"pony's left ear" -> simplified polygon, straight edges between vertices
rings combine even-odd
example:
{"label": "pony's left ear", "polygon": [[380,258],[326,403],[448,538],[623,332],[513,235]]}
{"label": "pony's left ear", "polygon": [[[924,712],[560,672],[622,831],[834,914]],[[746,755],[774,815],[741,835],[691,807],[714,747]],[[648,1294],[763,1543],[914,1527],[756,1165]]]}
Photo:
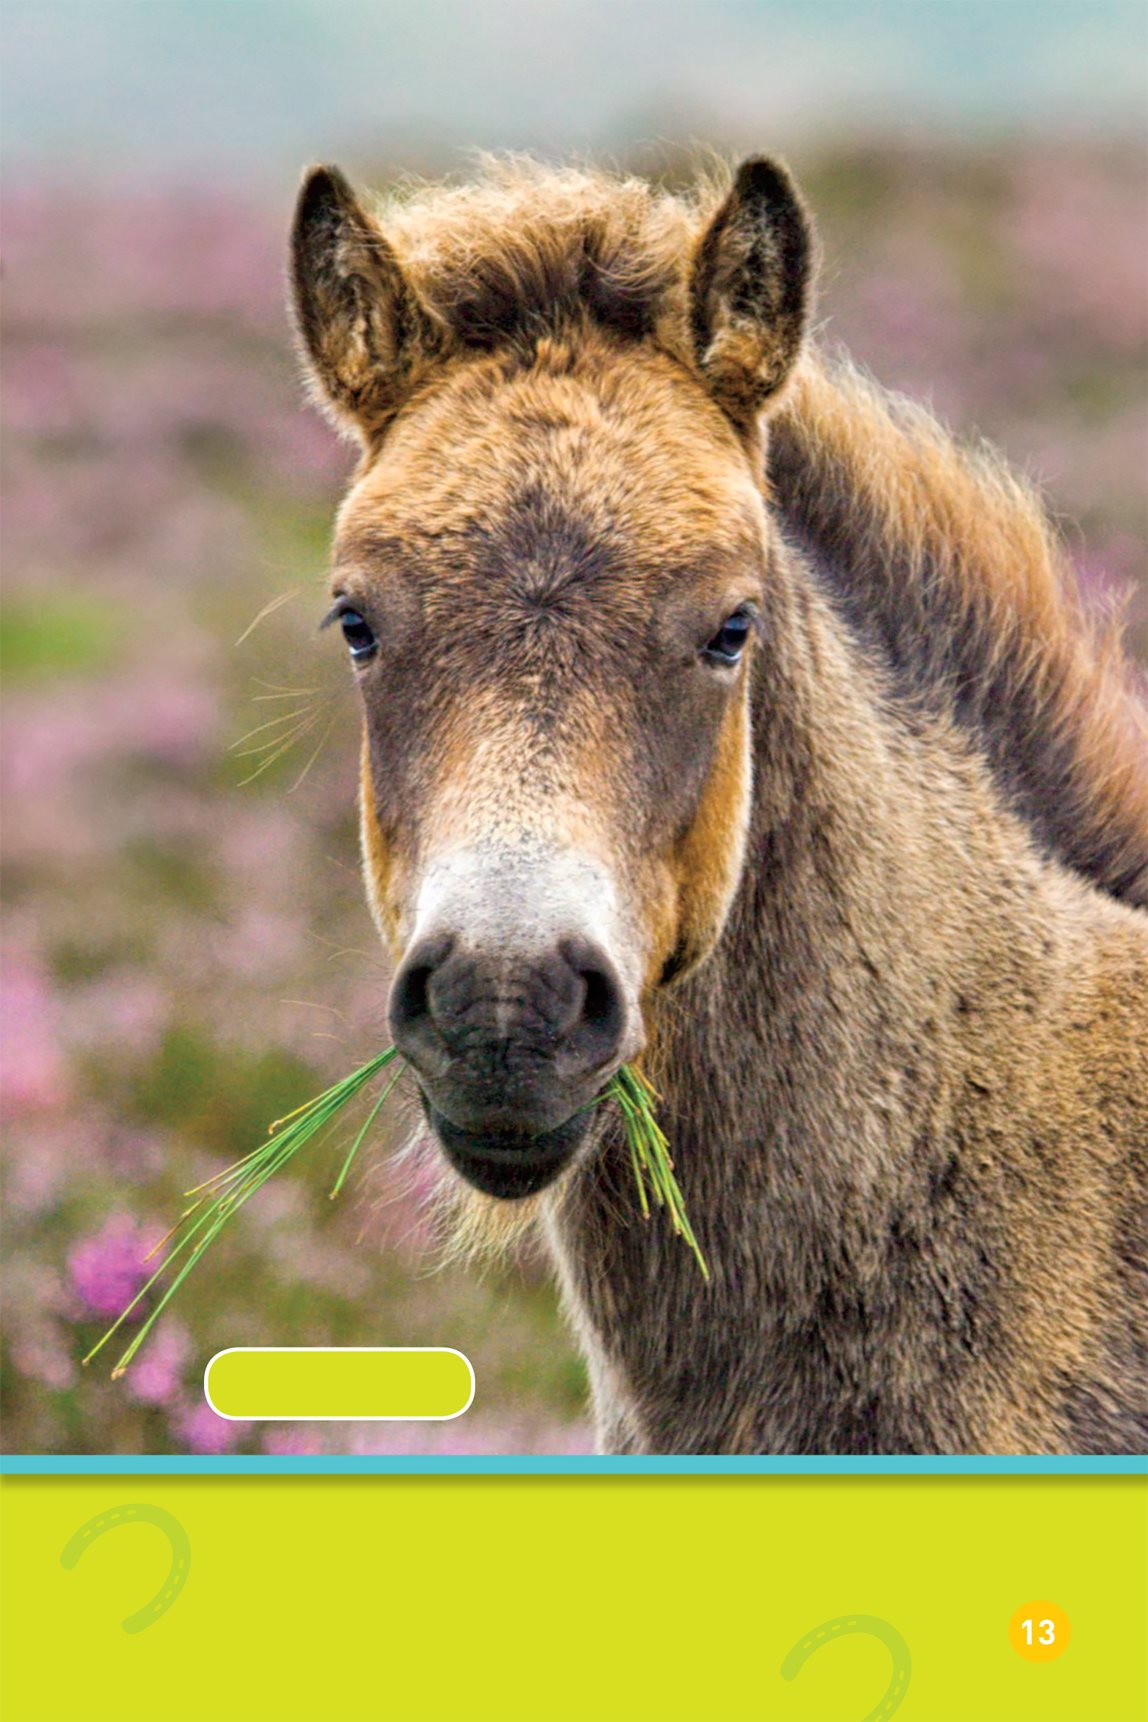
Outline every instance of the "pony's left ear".
{"label": "pony's left ear", "polygon": [[799,194],[785,168],[763,157],[750,157],[739,166],[730,193],[699,240],[690,280],[691,332],[698,364],[716,400],[736,423],[748,429],[789,376],[801,348],[808,319],[814,264],[814,242],[811,226]]}

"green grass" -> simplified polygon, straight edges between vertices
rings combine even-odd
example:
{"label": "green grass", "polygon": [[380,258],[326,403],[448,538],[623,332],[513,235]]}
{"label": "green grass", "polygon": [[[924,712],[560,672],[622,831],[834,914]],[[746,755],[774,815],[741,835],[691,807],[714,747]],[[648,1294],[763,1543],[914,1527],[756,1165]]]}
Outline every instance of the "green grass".
{"label": "green grass", "polygon": [[[186,1193],[195,1199],[150,1253],[149,1260],[164,1251],[158,1267],[83,1360],[87,1365],[155,1288],[157,1299],[111,1371],[114,1380],[124,1373],[173,1296],[218,1235],[248,1199],[328,1125],[399,1055],[393,1046],[338,1083],[271,1125],[267,1140],[238,1161]],[[666,1140],[653,1110],[658,1096],[646,1078],[633,1066],[622,1066],[599,1098],[616,1102],[621,1112],[642,1215],[648,1219],[653,1207],[665,1208],[672,1228],[693,1252],[705,1280],[710,1279],[707,1265],[688,1219]],[[340,1194],[357,1153],[405,1067],[400,1063],[384,1084],[343,1159],[330,1194],[332,1199]]]}
{"label": "green grass", "polygon": [[649,1217],[651,1198],[655,1205],[666,1209],[673,1229],[693,1252],[704,1278],[709,1281],[708,1267],[689,1222],[680,1188],[675,1177],[668,1141],[658,1124],[654,1108],[658,1096],[649,1081],[634,1066],[625,1065],[617,1072],[604,1092],[603,1099],[615,1099],[622,1113],[630,1155],[643,1216]]}
{"label": "green grass", "polygon": [[6,601],[0,611],[0,665],[7,681],[41,682],[71,675],[95,674],[113,668],[123,641],[122,623],[111,607],[69,591],[67,604],[52,600],[14,599]]}

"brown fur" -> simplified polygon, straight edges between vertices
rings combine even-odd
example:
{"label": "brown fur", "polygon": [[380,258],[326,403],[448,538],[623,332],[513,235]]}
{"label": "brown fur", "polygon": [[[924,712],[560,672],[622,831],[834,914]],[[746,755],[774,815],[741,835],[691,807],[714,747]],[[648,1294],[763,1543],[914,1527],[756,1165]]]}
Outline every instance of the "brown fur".
{"label": "brown fur", "polygon": [[832,578],[852,620],[863,617],[909,691],[932,699],[974,733],[1012,801],[1048,849],[1119,897],[1148,906],[1148,721],[1133,692],[1117,629],[1090,624],[1076,595],[1073,577],[1038,500],[988,449],[960,450],[923,408],[890,396],[846,364],[809,363],[799,371],[789,401],[773,426],[769,468],[775,502],[798,539],[833,569]]}
{"label": "brown fur", "polygon": [[[638,974],[647,1046],[688,1207],[714,1275],[709,1288],[660,1219],[638,1224],[617,1122],[607,1117],[558,1183],[509,1213],[542,1226],[589,1361],[603,1445],[614,1451],[1129,1451],[1148,1437],[1145,1190],[1148,1170],[1148,794],[1144,723],[1114,638],[1090,632],[1040,506],[988,452],[965,453],[926,415],[799,347],[809,305],[810,230],[785,174],[760,160],[684,199],[595,174],[496,164],[474,186],[424,191],[368,217],[338,174],[313,175],[302,196],[294,251],[299,328],[318,388],[365,449],[336,534],[336,590],[378,624],[378,663],[360,674],[365,714],[363,847],[371,903],[397,961],[410,941],[421,881],[443,853],[488,845],[549,846],[590,858],[617,891],[617,946]],[[694,649],[742,601],[758,606],[758,635],[736,672],[699,670]]]}

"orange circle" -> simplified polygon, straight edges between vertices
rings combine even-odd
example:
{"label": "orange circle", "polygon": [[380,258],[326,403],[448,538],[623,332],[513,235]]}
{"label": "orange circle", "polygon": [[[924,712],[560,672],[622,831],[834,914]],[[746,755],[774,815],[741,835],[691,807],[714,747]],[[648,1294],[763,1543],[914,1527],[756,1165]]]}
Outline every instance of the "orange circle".
{"label": "orange circle", "polygon": [[1064,1610],[1048,1600],[1036,1600],[1024,1604],[1015,1611],[1009,1623],[1009,1640],[1016,1653],[1030,1662],[1044,1663],[1055,1660],[1067,1649],[1071,1640],[1071,1624]]}

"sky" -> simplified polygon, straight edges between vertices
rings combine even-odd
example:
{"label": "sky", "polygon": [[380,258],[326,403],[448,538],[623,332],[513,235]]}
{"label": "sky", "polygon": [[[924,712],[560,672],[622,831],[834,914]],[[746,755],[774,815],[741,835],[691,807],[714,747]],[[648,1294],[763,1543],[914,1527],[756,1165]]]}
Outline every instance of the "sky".
{"label": "sky", "polygon": [[7,168],[139,177],[228,173],[239,184],[275,181],[307,159],[335,156],[352,166],[479,146],[561,151],[624,149],[640,142],[703,140],[723,148],[787,148],[796,142],[905,132],[945,135],[1016,130],[1143,131],[1148,121],[1148,9],[1142,0],[5,0],[0,47],[0,145]]}

